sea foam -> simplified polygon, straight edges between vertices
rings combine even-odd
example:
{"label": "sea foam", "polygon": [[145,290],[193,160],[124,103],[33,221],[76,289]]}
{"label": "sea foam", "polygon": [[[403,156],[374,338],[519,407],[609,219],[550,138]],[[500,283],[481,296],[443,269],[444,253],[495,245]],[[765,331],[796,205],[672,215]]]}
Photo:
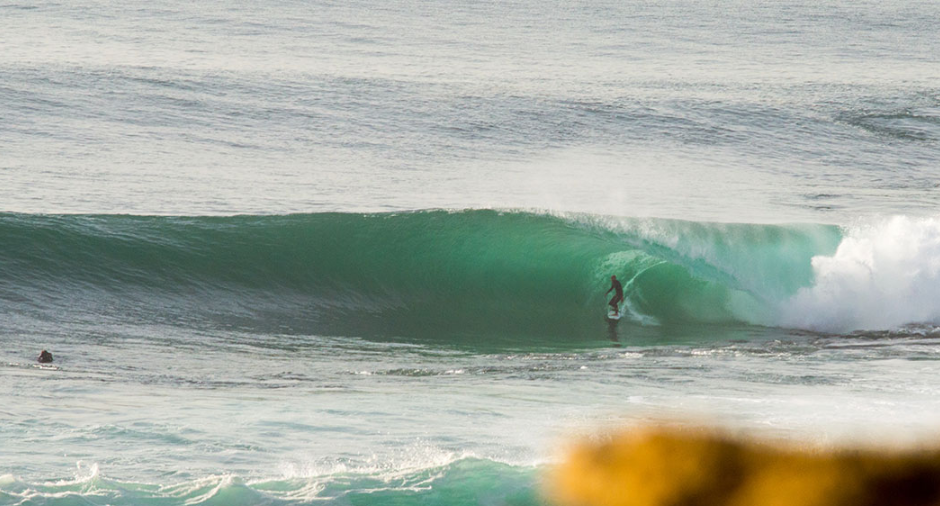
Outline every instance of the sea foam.
{"label": "sea foam", "polygon": [[815,276],[813,285],[800,289],[796,295],[781,305],[780,321],[781,325],[831,332],[862,330],[892,330],[908,324],[940,324],[940,219],[896,216],[869,220],[845,228],[845,235],[836,252],[832,256],[818,255],[811,260]]}

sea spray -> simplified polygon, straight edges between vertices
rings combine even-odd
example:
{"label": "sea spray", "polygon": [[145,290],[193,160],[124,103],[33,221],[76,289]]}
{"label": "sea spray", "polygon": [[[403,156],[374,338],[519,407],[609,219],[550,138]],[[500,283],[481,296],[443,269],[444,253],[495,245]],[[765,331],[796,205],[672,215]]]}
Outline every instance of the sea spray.
{"label": "sea spray", "polygon": [[896,216],[862,221],[846,228],[845,236],[834,254],[814,256],[812,262],[815,278],[813,285],[802,289],[790,300],[782,305],[780,325],[834,332],[858,330],[890,330],[909,324],[940,324],[940,219]]}

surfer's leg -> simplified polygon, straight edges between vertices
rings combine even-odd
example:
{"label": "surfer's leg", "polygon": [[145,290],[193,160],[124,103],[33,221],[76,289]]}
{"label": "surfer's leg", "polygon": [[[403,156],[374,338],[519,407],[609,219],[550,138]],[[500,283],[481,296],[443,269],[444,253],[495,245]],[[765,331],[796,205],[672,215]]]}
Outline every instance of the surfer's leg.
{"label": "surfer's leg", "polygon": [[613,308],[616,315],[619,315],[619,303],[623,298],[615,295],[612,299],[611,298],[610,304]]}

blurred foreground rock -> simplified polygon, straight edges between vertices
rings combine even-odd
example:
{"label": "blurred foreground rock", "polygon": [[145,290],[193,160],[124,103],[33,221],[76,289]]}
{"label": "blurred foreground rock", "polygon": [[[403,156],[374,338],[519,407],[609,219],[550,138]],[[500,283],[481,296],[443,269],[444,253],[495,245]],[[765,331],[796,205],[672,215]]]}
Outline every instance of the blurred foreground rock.
{"label": "blurred foreground rock", "polygon": [[550,480],[550,498],[562,506],[900,506],[940,505],[940,452],[935,448],[922,451],[878,451],[870,449],[804,450],[730,437],[719,432],[699,429],[647,428],[620,433],[606,443],[586,443],[576,447]]}

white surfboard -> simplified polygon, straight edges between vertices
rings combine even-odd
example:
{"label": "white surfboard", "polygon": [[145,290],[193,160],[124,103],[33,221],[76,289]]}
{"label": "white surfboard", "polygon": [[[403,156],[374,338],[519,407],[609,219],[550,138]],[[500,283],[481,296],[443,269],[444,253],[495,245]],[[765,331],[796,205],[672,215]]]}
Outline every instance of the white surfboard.
{"label": "white surfboard", "polygon": [[607,319],[616,321],[620,319],[623,313],[622,308],[619,312],[615,312],[613,308],[608,307]]}

